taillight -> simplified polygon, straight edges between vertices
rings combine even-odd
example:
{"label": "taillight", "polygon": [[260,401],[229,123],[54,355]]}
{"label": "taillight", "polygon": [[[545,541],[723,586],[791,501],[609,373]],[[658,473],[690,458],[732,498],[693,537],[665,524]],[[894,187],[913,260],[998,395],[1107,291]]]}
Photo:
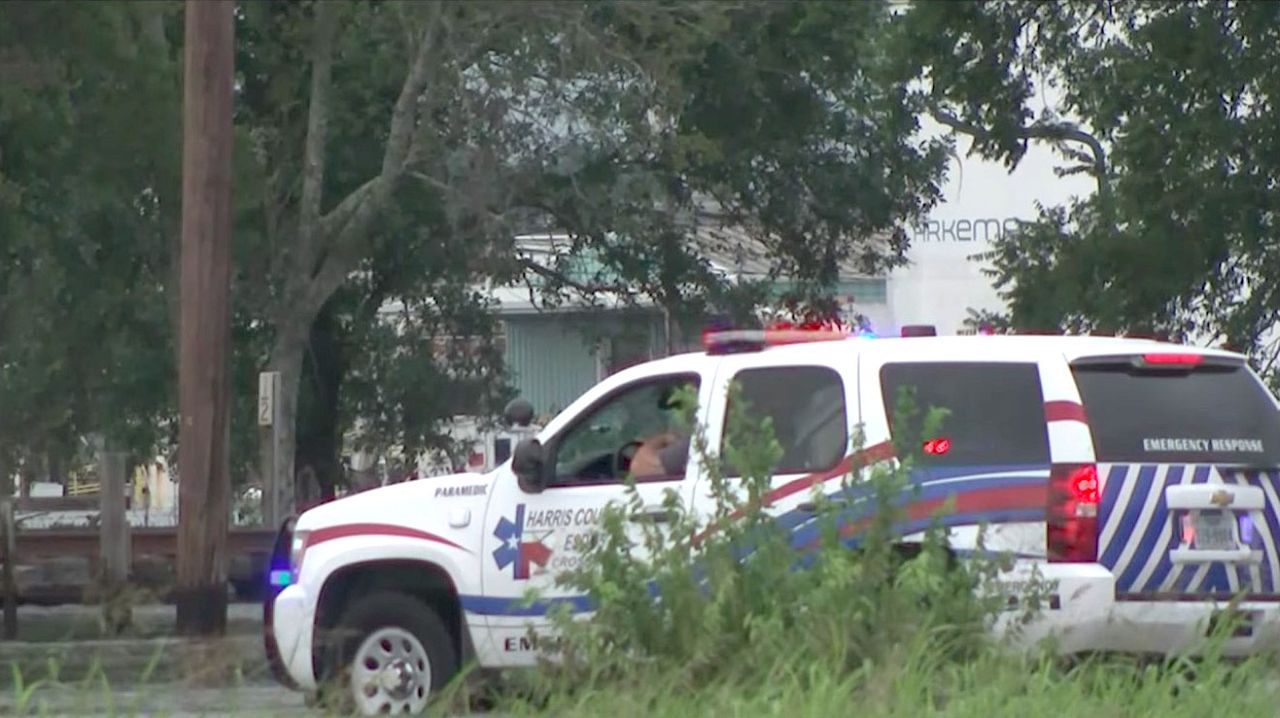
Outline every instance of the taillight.
{"label": "taillight", "polygon": [[923,445],[923,449],[926,454],[935,455],[942,455],[947,453],[950,448],[950,441],[946,438],[936,438],[925,441]]}
{"label": "taillight", "polygon": [[1101,488],[1096,466],[1092,464],[1055,464],[1051,471],[1048,495],[1046,544],[1049,562],[1087,563],[1097,561],[1097,514]]}

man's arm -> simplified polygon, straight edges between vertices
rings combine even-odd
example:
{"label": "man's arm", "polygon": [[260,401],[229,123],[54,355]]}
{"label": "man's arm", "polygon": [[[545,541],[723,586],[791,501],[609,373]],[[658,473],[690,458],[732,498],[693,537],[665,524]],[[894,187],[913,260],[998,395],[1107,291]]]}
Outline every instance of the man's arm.
{"label": "man's arm", "polygon": [[691,441],[689,437],[679,437],[658,451],[658,457],[665,475],[672,476],[681,476],[685,473]]}

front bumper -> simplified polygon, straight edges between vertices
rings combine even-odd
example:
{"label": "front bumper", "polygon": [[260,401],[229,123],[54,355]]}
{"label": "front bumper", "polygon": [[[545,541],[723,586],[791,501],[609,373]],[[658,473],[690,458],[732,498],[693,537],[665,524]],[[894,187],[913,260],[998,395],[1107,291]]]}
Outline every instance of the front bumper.
{"label": "front bumper", "polygon": [[314,690],[316,686],[312,659],[313,625],[306,595],[301,586],[288,586],[269,604],[270,622],[264,625],[264,638],[268,658],[273,674],[283,685],[296,690]]}
{"label": "front bumper", "polygon": [[[282,685],[295,690],[312,690],[315,686],[311,657],[312,631],[313,627],[306,594],[300,586],[290,585],[278,590],[273,584],[263,605],[263,634],[265,654],[273,676]],[[294,521],[291,517],[283,523],[277,536],[268,567],[268,582],[277,571],[288,573]]]}
{"label": "front bumper", "polygon": [[1114,577],[1106,568],[1096,564],[1078,565],[1040,564],[1039,569],[1044,578],[1057,583],[1047,609],[1043,609],[1022,624],[1013,610],[1001,618],[996,627],[1014,646],[1025,649],[1043,645],[1046,638],[1056,652],[1065,655],[1093,652],[1108,652],[1169,655],[1198,653],[1204,648],[1213,628],[1213,621],[1231,609],[1243,616],[1238,630],[1220,645],[1220,654],[1231,657],[1244,657],[1280,649],[1280,601],[1244,601],[1233,606],[1224,601],[1116,600]]}

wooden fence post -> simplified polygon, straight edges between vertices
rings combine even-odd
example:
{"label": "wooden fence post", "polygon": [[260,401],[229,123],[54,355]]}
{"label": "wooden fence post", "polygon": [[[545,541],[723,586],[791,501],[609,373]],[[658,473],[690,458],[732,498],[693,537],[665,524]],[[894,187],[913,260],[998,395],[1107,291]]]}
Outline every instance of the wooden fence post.
{"label": "wooden fence post", "polygon": [[[9,641],[17,638],[17,589],[15,580],[16,562],[16,537],[15,500],[12,495],[0,497],[0,530],[3,534],[3,559],[4,618],[3,622],[4,638]],[[6,480],[3,476],[0,480]]]}
{"label": "wooden fence post", "polygon": [[126,602],[120,600],[129,576],[131,545],[129,527],[126,514],[125,489],[127,485],[127,454],[113,451],[103,453],[100,463],[100,535],[99,574],[103,596],[104,617],[110,630],[116,631],[127,625],[131,619],[131,611]]}

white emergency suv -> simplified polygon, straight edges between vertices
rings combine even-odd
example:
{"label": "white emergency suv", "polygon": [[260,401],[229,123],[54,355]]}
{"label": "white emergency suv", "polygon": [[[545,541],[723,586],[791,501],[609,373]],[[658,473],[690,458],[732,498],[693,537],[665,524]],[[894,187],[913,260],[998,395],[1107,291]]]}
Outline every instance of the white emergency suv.
{"label": "white emergency suv", "polygon": [[[580,560],[580,546],[608,502],[624,499],[624,475],[634,473],[641,497],[658,513],[665,491],[678,491],[687,507],[710,509],[707,478],[677,447],[651,444],[672,425],[671,391],[678,387],[694,387],[712,452],[719,447],[731,381],[756,410],[771,417],[784,454],[774,472],[772,496],[779,519],[801,541],[816,534],[810,491],[815,478],[837,492],[850,464],[851,436],[861,426],[866,457],[889,460],[897,388],[915,387],[917,405],[947,407],[944,435],[930,438],[912,474],[922,490],[908,507],[904,536],[923,531],[935,509],[954,496],[954,510],[944,517],[957,555],[974,548],[979,524],[988,524],[987,547],[1017,556],[1010,587],[1033,569],[1056,585],[1047,606],[1018,640],[1035,641],[1052,633],[1065,653],[1100,650],[1166,653],[1191,648],[1233,598],[1246,619],[1227,646],[1228,654],[1247,655],[1280,642],[1280,406],[1239,354],[1138,339],[1083,336],[936,336],[914,329],[892,339],[760,331],[712,334],[708,351],[656,360],[615,374],[584,394],[496,469],[386,486],[311,509],[281,530],[265,615],[267,651],[280,681],[304,692],[335,685],[362,713],[416,711],[468,661],[493,669],[532,665],[539,654],[535,635],[547,635],[546,607],[563,602],[589,612],[586,599],[557,585],[554,577]],[[530,608],[521,600],[531,587],[544,599]]]}

